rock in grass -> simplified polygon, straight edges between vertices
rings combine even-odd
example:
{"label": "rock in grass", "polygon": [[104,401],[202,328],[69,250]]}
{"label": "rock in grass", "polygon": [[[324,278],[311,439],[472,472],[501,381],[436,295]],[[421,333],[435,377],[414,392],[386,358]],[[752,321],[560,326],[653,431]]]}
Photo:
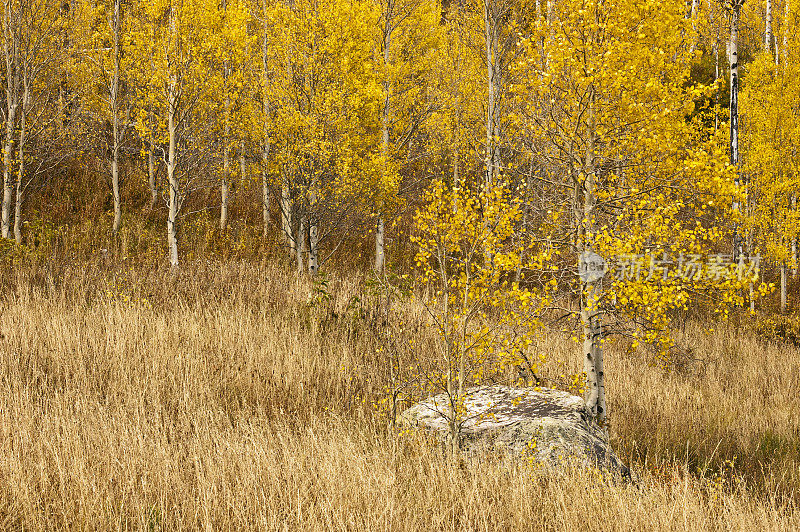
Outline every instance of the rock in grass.
{"label": "rock in grass", "polygon": [[[545,388],[518,388],[497,385],[476,387],[467,390],[460,432],[460,448],[467,454],[489,451],[504,451],[518,457],[531,459],[544,465],[557,468],[567,463],[600,468],[627,478],[630,471],[617,457],[610,446],[604,431],[594,422],[582,399],[566,392]],[[399,421],[403,426],[423,428],[435,434],[443,441],[449,441],[450,429],[448,420],[450,408],[446,394],[441,394],[418,403],[402,413]]]}

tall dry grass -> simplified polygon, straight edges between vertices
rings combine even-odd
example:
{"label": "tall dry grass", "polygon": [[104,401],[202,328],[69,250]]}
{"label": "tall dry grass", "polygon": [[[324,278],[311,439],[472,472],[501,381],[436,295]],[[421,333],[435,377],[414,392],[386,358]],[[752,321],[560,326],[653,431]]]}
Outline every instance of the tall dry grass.
{"label": "tall dry grass", "polygon": [[[383,395],[387,378],[382,342],[363,280],[353,276],[315,285],[281,269],[255,264],[197,262],[176,273],[154,267],[116,265],[99,260],[89,264],[27,264],[2,273],[0,311],[0,529],[173,530],[188,529],[349,530],[754,530],[790,530],[800,526],[796,505],[800,460],[798,380],[800,357],[789,347],[764,345],[746,332],[722,328],[710,334],[691,324],[684,334],[694,353],[669,371],[649,364],[646,355],[627,353],[624,344],[610,345],[607,367],[614,443],[640,478],[636,484],[610,484],[591,472],[573,471],[562,477],[547,477],[528,465],[491,460],[467,466],[452,461],[435,446],[411,438],[396,438],[372,404]],[[397,343],[425,350],[435,340],[414,304],[395,302],[394,311],[407,325]],[[545,375],[576,369],[571,346],[554,333],[541,340],[552,361]]]}

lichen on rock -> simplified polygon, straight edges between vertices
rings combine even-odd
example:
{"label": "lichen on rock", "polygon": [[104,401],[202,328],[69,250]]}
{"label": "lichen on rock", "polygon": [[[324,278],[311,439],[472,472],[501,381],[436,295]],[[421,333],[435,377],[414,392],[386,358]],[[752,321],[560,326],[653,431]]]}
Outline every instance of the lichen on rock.
{"label": "lichen on rock", "polygon": [[[629,470],[615,455],[602,428],[595,423],[581,398],[562,391],[545,388],[518,388],[495,385],[475,387],[466,391],[461,410],[459,433],[459,446],[464,453],[473,454],[481,452],[504,451],[514,456],[526,457],[546,466],[557,468],[569,464],[600,468],[625,477],[629,477]],[[401,425],[425,429],[445,441],[450,439],[450,404],[447,394],[438,394],[414,405],[402,413],[399,420]]]}

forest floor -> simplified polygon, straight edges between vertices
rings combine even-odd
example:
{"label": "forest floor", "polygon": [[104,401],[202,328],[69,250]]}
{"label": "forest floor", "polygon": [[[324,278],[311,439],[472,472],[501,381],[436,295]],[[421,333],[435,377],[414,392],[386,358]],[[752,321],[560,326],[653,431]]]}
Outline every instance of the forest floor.
{"label": "forest floor", "polygon": [[[393,433],[381,403],[387,387],[384,336],[377,330],[363,278],[345,277],[314,283],[289,271],[257,264],[196,262],[176,272],[122,264],[20,265],[2,272],[0,304],[0,529],[295,530],[787,530],[800,528],[800,355],[793,345],[763,342],[748,325],[686,323],[678,338],[691,348],[664,365],[622,343],[608,343],[606,369],[613,446],[638,477],[635,483],[614,483],[593,472],[571,471],[560,477],[547,476],[530,464],[488,460],[465,468],[425,441]],[[397,300],[392,311],[404,324],[392,341],[406,350],[431,349],[437,340],[419,307]],[[554,377],[579,371],[574,345],[553,331],[537,340],[548,357],[541,374]]]}

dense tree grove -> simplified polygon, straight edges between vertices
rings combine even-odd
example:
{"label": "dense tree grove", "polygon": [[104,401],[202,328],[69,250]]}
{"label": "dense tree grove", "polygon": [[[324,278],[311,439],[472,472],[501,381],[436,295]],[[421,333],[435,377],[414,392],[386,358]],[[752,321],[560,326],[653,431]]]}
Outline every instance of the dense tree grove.
{"label": "dense tree grove", "polygon": [[[607,334],[627,334],[665,354],[670,351],[669,319],[699,297],[724,314],[730,306],[750,306],[769,289],[763,272],[779,274],[784,311],[789,276],[797,271],[799,131],[797,25],[800,3],[795,0],[724,1],[714,0],[468,0],[440,3],[421,0],[2,0],[2,20],[2,238],[35,247],[43,223],[67,223],[26,205],[49,206],[80,180],[103,179],[108,188],[84,187],[83,196],[96,198],[112,241],[138,219],[158,220],[163,236],[158,245],[174,268],[184,259],[183,230],[202,215],[218,217],[208,230],[229,237],[239,226],[255,226],[264,245],[282,249],[298,270],[315,276],[332,257],[365,265],[353,255],[369,251],[371,268],[383,279],[388,265],[416,262],[420,277],[439,288],[439,318],[485,356],[491,343],[467,325],[489,306],[530,326],[548,312],[573,320],[582,343],[590,406],[601,421],[605,415],[602,345]],[[461,367],[447,386],[463,389],[468,349],[450,336],[448,347]],[[590,273],[604,259],[606,276]],[[518,337],[503,347],[525,350]]]}

